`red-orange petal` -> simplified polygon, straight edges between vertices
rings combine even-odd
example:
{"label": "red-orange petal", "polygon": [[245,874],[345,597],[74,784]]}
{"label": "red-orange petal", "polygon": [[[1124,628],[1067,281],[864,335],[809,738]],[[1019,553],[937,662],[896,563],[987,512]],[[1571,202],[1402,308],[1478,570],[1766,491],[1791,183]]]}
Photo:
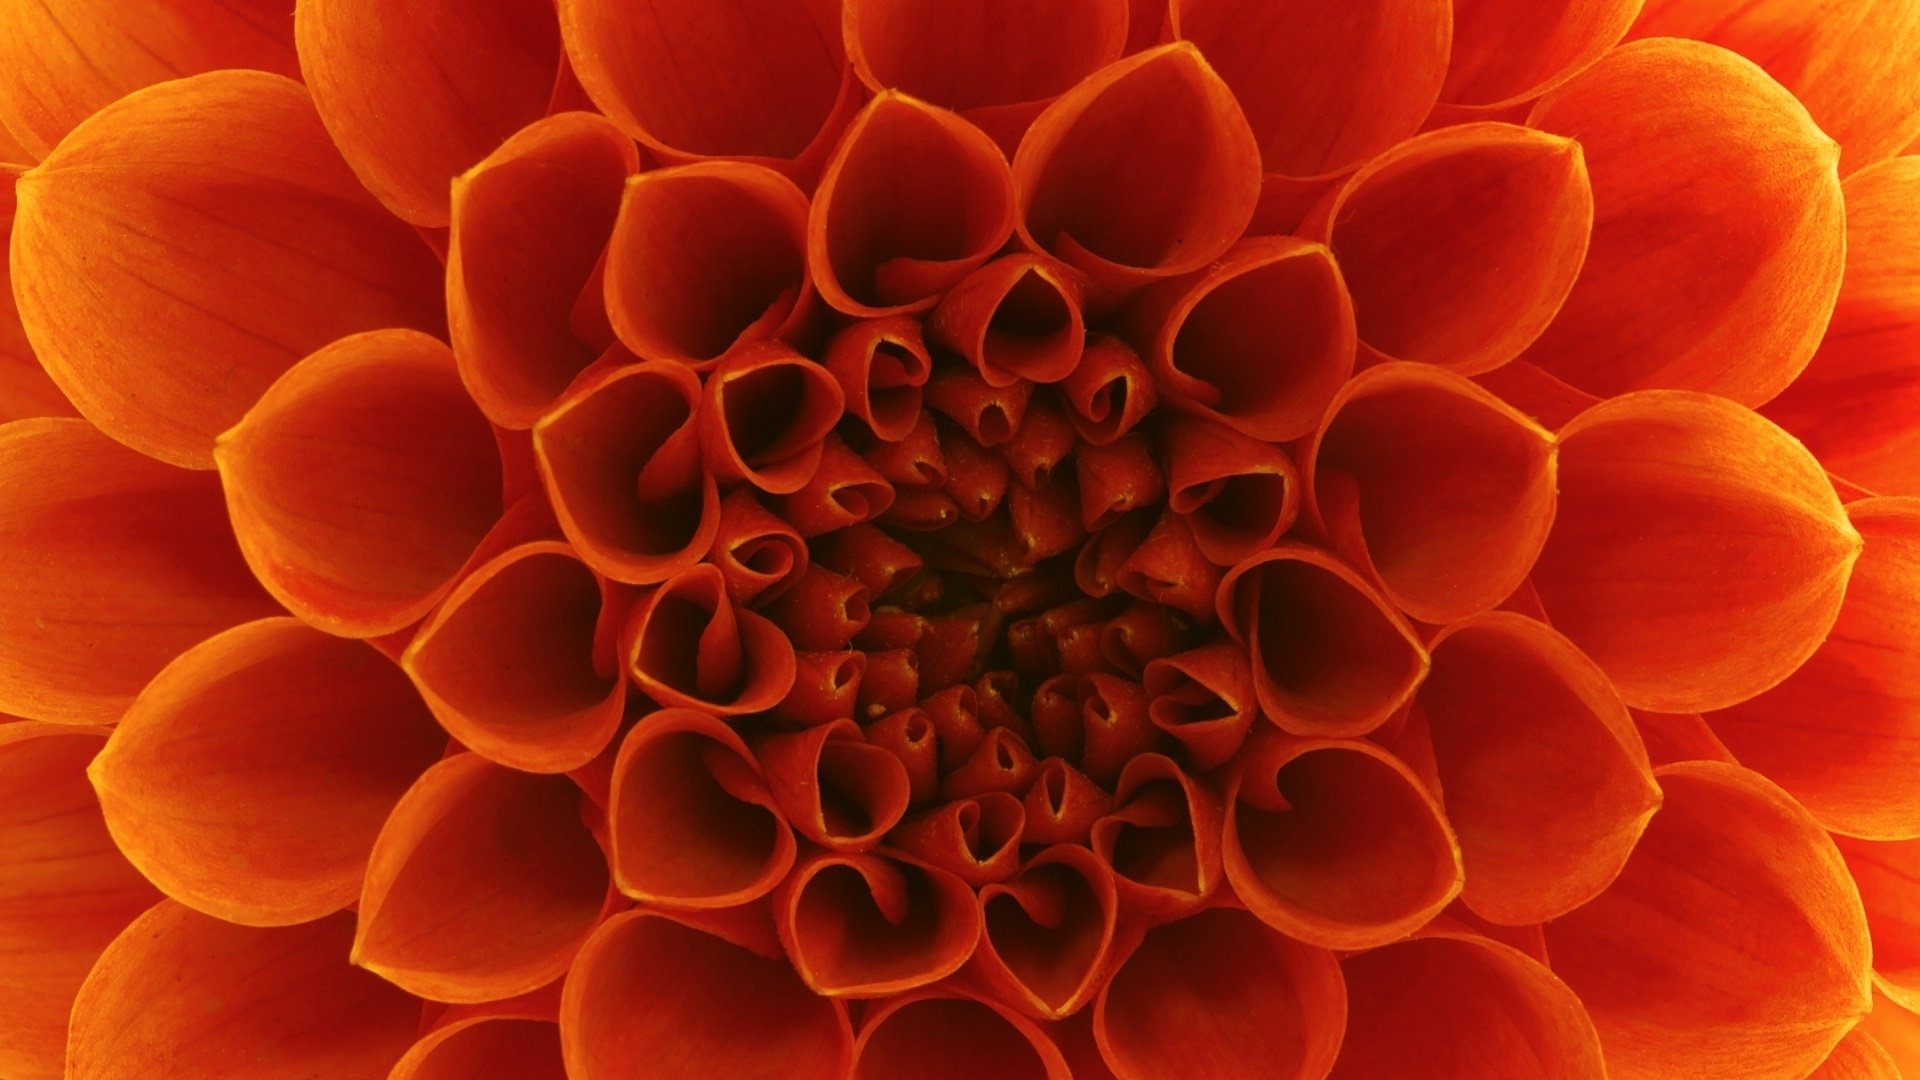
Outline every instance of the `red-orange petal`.
{"label": "red-orange petal", "polygon": [[910,434],[921,413],[922,389],[931,374],[932,361],[922,337],[920,321],[907,315],[856,322],[833,336],[822,361],[842,387],[848,413],[862,421],[875,437],[887,442],[899,442]]}
{"label": "red-orange petal", "polygon": [[1811,817],[1784,793],[1753,772],[1728,764],[1689,761],[1655,772],[1666,798],[1618,879],[1596,900],[1545,925],[1546,945],[1555,971],[1585,1002],[1600,1034],[1610,1076],[1623,1080],[1693,1076],[1708,1080],[1803,1076],[1825,1058],[1835,1043],[1869,1008],[1869,940],[1858,894],[1834,845]]}
{"label": "red-orange petal", "polygon": [[1453,0],[1453,33],[1447,75],[1440,96],[1442,105],[1478,113],[1511,107],[1554,89],[1598,60],[1624,36],[1641,7],[1642,0]]}
{"label": "red-orange petal", "polygon": [[1118,967],[1097,1000],[1092,1026],[1105,1060],[1119,1080],[1143,1080],[1171,1076],[1205,1076],[1215,1080],[1311,1080],[1325,1076],[1338,1051],[1348,1003],[1339,964],[1331,952],[1288,938],[1239,909],[1222,907],[1154,929]]}
{"label": "red-orange petal", "polygon": [[282,77],[258,72],[218,71],[141,90],[93,115],[18,184],[19,209],[13,232],[14,292],[27,333],[48,372],[80,411],[111,436],[144,453],[196,469],[211,466],[214,436],[231,426],[282,372],[308,353],[352,332],[381,327],[411,327],[438,333],[444,325],[440,263],[412,229],[393,219],[366,194],[327,137],[302,86]]}
{"label": "red-orange petal", "polygon": [[1809,1075],[1808,1080],[1902,1080],[1902,1070],[1884,1047],[1862,1028],[1856,1028],[1843,1037],[1819,1068]]}
{"label": "red-orange petal", "polygon": [[[43,416],[77,416],[77,412],[41,367],[28,340],[15,303],[8,260],[0,260],[0,422]],[[20,171],[0,164],[0,238],[10,240],[16,208],[14,189]],[[0,150],[0,162],[11,160]],[[4,129],[0,129],[0,142],[4,142]]]}
{"label": "red-orange petal", "polygon": [[1725,398],[1683,391],[1646,391],[1610,400],[1581,414],[1560,431],[1560,494],[1555,523],[1530,579],[1551,622],[1603,668],[1630,706],[1679,713],[1726,708],[1778,684],[1813,654],[1832,627],[1862,542],[1817,461],[1785,432]]}
{"label": "red-orange petal", "polygon": [[190,1076],[212,1080],[301,1080],[315,1076],[380,1078],[404,1053],[415,1037],[421,1008],[418,999],[346,962],[353,931],[352,916],[343,913],[293,927],[249,928],[223,922],[170,901],[162,901],[133,922],[103,953],[76,997],[65,1076],[72,1080],[149,1080],[157,1076]]}
{"label": "red-orange petal", "polygon": [[1704,389],[1755,406],[1779,394],[1808,363],[1833,310],[1843,267],[1843,211],[1835,144],[1814,125],[1799,102],[1756,67],[1722,48],[1662,38],[1624,46],[1537,103],[1528,125],[1576,139],[1584,152],[1596,207],[1592,239],[1583,271],[1558,317],[1528,352],[1527,359],[1581,389],[1606,397],[1642,388]]}
{"label": "red-orange petal", "polygon": [[293,613],[328,632],[370,638],[417,621],[436,605],[503,510],[502,462],[493,431],[463,390],[450,349],[416,330],[382,330],[347,337],[312,354],[276,381],[235,427],[220,436],[214,452],[240,548],[263,585]]}
{"label": "red-orange petal", "polygon": [[743,480],[770,494],[791,494],[804,486],[820,463],[825,438],[844,413],[844,395],[837,380],[822,365],[781,344],[769,344],[732,354],[707,377],[699,418],[701,439],[709,469],[723,482]]}
{"label": "red-orange petal", "polygon": [[0,709],[35,720],[113,723],[150,677],[185,648],[216,632],[279,610],[249,574],[226,521],[216,479],[149,460],[107,439],[81,419],[20,420],[0,428]]}
{"label": "red-orange petal", "polygon": [[489,1001],[527,992],[560,977],[599,918],[608,888],[608,870],[600,848],[580,818],[582,794],[569,778],[513,772],[468,752],[444,759],[425,772],[394,809],[375,844],[358,906],[358,927],[353,943],[354,963],[420,995],[441,1001]]}
{"label": "red-orange petal", "polygon": [[517,1017],[475,1016],[451,1022],[422,1037],[395,1065],[388,1080],[484,1080],[492,1076],[512,1077],[516,1080],[568,1080],[561,1052],[559,1028],[550,1020]]}
{"label": "red-orange petal", "polygon": [[1086,341],[1083,305],[1084,279],[1038,256],[1014,253],[983,266],[947,292],[929,318],[927,328],[929,337],[963,355],[989,386],[1002,387],[1022,382],[1053,383],[1069,377],[1081,362]]}
{"label": "red-orange petal", "polygon": [[727,594],[724,578],[712,564],[702,563],[664,582],[637,601],[622,633],[622,663],[639,690],[664,707],[688,707],[727,716],[763,712],[777,705],[795,684],[797,671],[793,642],[775,623],[763,615],[735,604]]}
{"label": "red-orange petal", "polygon": [[908,0],[844,0],[843,31],[846,51],[862,81],[876,93],[893,87],[938,106],[966,112],[1042,102],[1058,96],[1121,55],[1130,29],[1127,0],[1072,0],[1038,5],[1019,0],[942,0],[933,4]]}
{"label": "red-orange petal", "polygon": [[1873,945],[1873,965],[1879,990],[1907,1009],[1920,1005],[1920,840],[1870,841],[1835,835],[1835,841],[1861,897]]}
{"label": "red-orange petal", "polygon": [[1001,1080],[1071,1080],[1076,1076],[1042,1027],[991,1000],[928,992],[889,999],[867,1014],[855,1050],[854,1080],[975,1080],[986,1075]]}
{"label": "red-orange petal", "polygon": [[1873,996],[1873,1009],[1856,1030],[1866,1034],[1880,1044],[1895,1062],[1903,1077],[1920,1065],[1920,1016],[1895,1003],[1883,993],[1876,992]]}
{"label": "red-orange petal", "polygon": [[864,740],[860,727],[849,718],[801,731],[772,735],[756,747],[756,754],[766,772],[768,786],[797,832],[818,845],[837,851],[862,851],[872,849],[905,815],[909,797],[909,783],[904,764],[892,752]]}
{"label": "red-orange petal", "polygon": [[1057,1019],[1073,1013],[1095,997],[1108,971],[1119,917],[1119,905],[1112,869],[1080,843],[1063,843],[1044,849],[1028,861],[1019,876],[1005,883],[987,884],[979,893],[985,928],[971,968],[999,998],[1035,1018]]}
{"label": "red-orange petal", "polygon": [[1331,1080],[1402,1076],[1457,1080],[1542,1074],[1566,1080],[1603,1080],[1607,1073],[1594,1025],[1577,996],[1544,965],[1512,947],[1465,933],[1427,935],[1346,958],[1341,965],[1347,991],[1347,1029]]}
{"label": "red-orange petal", "polygon": [[780,937],[795,970],[815,992],[829,996],[884,997],[935,982],[958,970],[971,957],[982,931],[982,915],[972,889],[956,875],[896,854],[818,852],[804,859],[774,893],[774,914]]}
{"label": "red-orange petal", "polygon": [[0,807],[0,954],[8,958],[0,973],[0,1072],[24,1080],[54,1080],[61,1076],[71,1003],[99,952],[134,918],[160,898],[151,885],[116,851],[86,777],[86,767],[106,739],[105,729],[17,721],[0,727],[0,784],[9,794]]}

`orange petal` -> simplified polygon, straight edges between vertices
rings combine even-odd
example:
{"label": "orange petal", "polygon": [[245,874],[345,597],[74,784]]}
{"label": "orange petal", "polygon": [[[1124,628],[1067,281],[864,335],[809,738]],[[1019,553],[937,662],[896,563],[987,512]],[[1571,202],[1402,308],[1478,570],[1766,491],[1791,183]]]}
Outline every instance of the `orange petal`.
{"label": "orange petal", "polygon": [[[29,343],[15,304],[8,261],[0,259],[0,422],[43,416],[76,416],[77,412],[43,370]],[[14,190],[19,171],[0,166],[0,239],[10,239],[16,210]],[[0,161],[10,160],[0,150]],[[4,129],[0,129],[0,142],[4,142]]]}
{"label": "orange petal", "polygon": [[424,996],[443,1001],[487,1001],[529,992],[561,975],[599,918],[608,885],[608,870],[600,849],[580,819],[581,792],[568,778],[513,772],[468,752],[447,758],[426,771],[395,807],[375,844],[359,904],[359,924],[353,944],[354,963]]}
{"label": "orange petal", "polygon": [[1461,891],[1460,850],[1434,796],[1407,766],[1371,742],[1327,739],[1307,740],[1263,736],[1248,744],[1224,793],[1228,805],[1223,846],[1226,876],[1251,913],[1292,937],[1329,948],[1364,949],[1400,938],[1429,921]]}
{"label": "orange petal", "polygon": [[189,473],[142,457],[109,440],[80,419],[22,420],[0,427],[0,669],[0,710],[36,719],[113,723],[150,677],[181,651],[210,634],[278,610],[249,574],[221,509],[218,487],[211,475]]}
{"label": "orange petal", "polygon": [[92,0],[49,0],[0,8],[0,112],[0,125],[35,159],[43,158],[81,121],[133,91],[163,81],[224,68],[250,68],[298,76],[289,6],[282,0],[207,0],[131,7]]}
{"label": "orange petal", "polygon": [[793,641],[768,617],[735,604],[728,595],[719,569],[703,562],[657,586],[636,603],[622,633],[622,658],[628,674],[640,691],[665,707],[686,707],[729,716],[763,712],[779,704],[798,679]]}
{"label": "orange petal", "polygon": [[266,926],[305,922],[341,909],[357,898],[370,851],[388,813],[421,772],[442,756],[447,740],[401,671],[363,642],[331,637],[286,617],[247,623],[207,640],[165,667],[136,700],[89,771],[117,845],[146,876],[174,899],[226,921]]}
{"label": "orange petal", "polygon": [[1882,1045],[1863,1029],[1857,1028],[1843,1037],[1820,1067],[1810,1074],[1807,1080],[1902,1080],[1901,1070]]}
{"label": "orange petal", "polygon": [[516,546],[476,569],[460,583],[414,637],[401,661],[436,717],[465,747],[507,766],[535,772],[559,772],[583,766],[608,746],[623,715],[627,688],[611,662],[611,623],[616,607],[611,586],[595,576],[563,542],[537,541]]}
{"label": "orange petal", "polygon": [[1734,762],[1734,758],[1700,714],[1666,714],[1629,709],[1647,749],[1650,762],[1656,766],[1689,760],[1705,760]]}
{"label": "orange petal", "polygon": [[1502,123],[1472,123],[1433,131],[1402,143],[1365,164],[1311,214],[1298,232],[1332,247],[1353,300],[1360,342],[1373,357],[1422,361],[1469,375],[1487,372],[1517,357],[1551,324],[1580,272],[1593,222],[1593,198],[1578,142]]}
{"label": "orange petal", "polygon": [[1599,1031],[1611,1076],[1620,1080],[1689,1076],[1710,1080],[1805,1076],[1869,1007],[1869,940],[1860,901],[1839,854],[1815,821],[1784,793],[1751,771],[1720,763],[1688,762],[1656,771],[1666,798],[1617,881],[1592,902],[1545,925],[1546,944],[1555,971],[1584,1001]]}
{"label": "orange petal", "polygon": [[464,381],[482,411],[497,423],[516,429],[529,428],[595,357],[595,344],[581,340],[574,321],[578,303],[601,300],[594,278],[622,199],[625,178],[639,167],[634,144],[611,123],[588,113],[564,113],[530,125],[453,181],[447,272],[447,310],[452,343]]}
{"label": "orange petal", "polygon": [[1598,667],[1551,627],[1516,614],[1498,611],[1447,627],[1431,643],[1433,667],[1417,698],[1431,737],[1448,819],[1458,833],[1466,875],[1463,899],[1476,914],[1501,924],[1522,925],[1552,919],[1594,898],[1615,878],[1661,800],[1632,718]]}
{"label": "orange petal", "polygon": [[1137,1080],[1173,1076],[1204,1076],[1214,1080],[1309,1080],[1324,1076],[1338,1052],[1347,1002],[1339,965],[1331,953],[1303,944],[1265,926],[1244,911],[1222,907],[1154,929],[1119,966],[1097,1000],[1092,1028],[1105,1060],[1119,1080]]}
{"label": "orange petal", "polygon": [[1040,114],[1022,140],[1013,161],[1021,241],[1032,250],[1050,252],[1110,287],[1126,287],[1197,270],[1224,253],[1250,222],[1259,192],[1259,150],[1232,93],[1192,45],[1174,42],[1121,60],[1086,78]]}
{"label": "orange petal", "polygon": [[389,1080],[484,1080],[491,1076],[503,1076],[521,1080],[568,1080],[562,1057],[559,1027],[551,1021],[513,1017],[478,1016],[450,1023],[421,1038],[393,1068]]}
{"label": "orange petal", "polygon": [[856,1046],[853,1080],[971,1080],[988,1075],[1003,1080],[1071,1080],[1076,1076],[1044,1030],[1029,1020],[992,1001],[927,993],[892,998],[868,1013]]}
{"label": "orange petal", "polygon": [[0,725],[0,784],[9,794],[0,805],[0,954],[8,959],[0,971],[0,1071],[19,1080],[52,1080],[61,1076],[71,1001],[101,950],[136,916],[160,898],[158,893],[116,852],[86,778],[87,765],[106,739],[106,730],[29,722]]}
{"label": "orange petal", "polygon": [[1873,944],[1873,964],[1879,989],[1904,1008],[1920,1005],[1920,840],[1876,841],[1854,839],[1836,835],[1834,839],[1862,899]]}
{"label": "orange petal", "polygon": [[984,918],[984,931],[973,967],[1000,998],[1029,1015],[1054,1020],[1079,1010],[1101,987],[1110,961],[1120,912],[1111,867],[1079,843],[1062,843],[1045,849],[1027,861],[1025,869],[1015,880],[982,886],[979,896]]}
{"label": "orange petal", "polygon": [[1630,706],[1680,714],[1729,707],[1777,684],[1805,661],[1828,635],[1862,543],[1818,464],[1800,444],[1765,420],[1722,398],[1688,392],[1650,391],[1617,398],[1587,410],[1560,431],[1560,497],[1553,529],[1530,578],[1552,623],[1602,667]]}
{"label": "orange petal", "polygon": [[1846,180],[1846,269],[1833,318],[1817,352],[1799,379],[1765,407],[1765,414],[1805,442],[1827,467],[1870,489],[1889,495],[1920,495],[1920,397],[1920,370],[1911,361],[1920,349],[1920,215],[1920,157],[1900,157],[1862,170]]}
{"label": "orange petal", "polygon": [[1478,113],[1514,106],[1554,89],[1598,60],[1626,34],[1643,0],[1454,0],[1451,55],[1441,96],[1442,104]]}
{"label": "orange petal", "polygon": [[1543,1069],[1564,1080],[1602,1080],[1607,1074],[1593,1024],[1576,995],[1545,966],[1513,948],[1468,934],[1444,934],[1417,938],[1349,957],[1341,965],[1347,989],[1348,1023],[1340,1057],[1330,1076],[1336,1080],[1404,1076],[1449,1080],[1536,1075]]}
{"label": "orange petal", "polygon": [[1873,1009],[1857,1030],[1875,1039],[1895,1062],[1903,1077],[1920,1067],[1920,1016],[1893,1002],[1882,993],[1876,992],[1873,996]]}
{"label": "orange petal", "polygon": [[[1279,448],[1201,418],[1170,415],[1163,419],[1157,433],[1169,508],[1188,522],[1195,544],[1210,561],[1228,567],[1269,548],[1294,524],[1300,499],[1299,477],[1290,457]],[[1083,451],[1079,458],[1084,465],[1091,455]]]}
{"label": "orange petal", "polygon": [[845,48],[863,82],[876,93],[893,87],[944,108],[966,110],[1043,101],[1058,96],[1121,55],[1128,29],[1126,0],[1072,0],[1039,6],[1016,0],[947,0],[931,4],[889,0],[844,0]]}
{"label": "orange petal", "polygon": [[933,983],[958,970],[971,957],[982,930],[982,916],[972,889],[956,875],[900,856],[819,852],[802,860],[774,894],[774,912],[780,936],[795,970],[816,993],[832,996],[881,997]]}
{"label": "orange petal", "polygon": [[303,356],[349,333],[379,327],[411,327],[438,333],[444,324],[440,262],[412,230],[389,216],[365,192],[332,147],[302,86],[281,77],[255,72],[221,71],[163,84],[134,94],[92,116],[18,184],[19,209],[13,233],[14,291],[26,331],[47,371],[77,407],[111,436],[144,453],[187,467],[210,467],[214,436],[232,425],[281,373]]}
{"label": "orange petal", "polygon": [[1536,104],[1528,125],[1576,139],[1584,151],[1596,208],[1592,239],[1584,269],[1558,318],[1527,354],[1531,361],[1579,388],[1605,397],[1644,387],[1706,390],[1755,406],[1780,393],[1808,363],[1832,312],[1843,265],[1842,199],[1836,167],[1838,151],[1790,94],[1745,60],[1711,45],[1663,39],[1625,45]]}
{"label": "orange petal", "polygon": [[1303,544],[1284,542],[1233,567],[1219,586],[1217,608],[1222,627],[1251,653],[1255,693],[1266,716],[1284,730],[1302,735],[1357,735],[1376,728],[1411,698],[1428,665],[1428,656],[1410,626],[1353,571],[1327,553]]}
{"label": "orange petal", "polygon": [[346,961],[353,934],[352,916],[343,913],[305,924],[279,928],[247,928],[226,923],[163,900],[132,923],[103,953],[76,998],[65,1075],[72,1080],[146,1080],[158,1076],[190,1076],[207,1080],[297,1080],[314,1077],[375,1077],[383,1075],[415,1039],[420,1001]]}
{"label": "orange petal", "polygon": [[1023,381],[1052,384],[1070,376],[1080,363],[1086,347],[1082,292],[1085,280],[1038,256],[1014,253],[987,264],[946,293],[928,320],[928,336],[966,357],[990,387],[1010,386]]}
{"label": "orange petal", "polygon": [[278,379],[236,427],[219,437],[215,452],[236,534],[249,563],[269,592],[305,621],[331,632],[367,638],[394,631],[421,618],[437,603],[503,510],[502,461],[491,428],[464,392],[448,347],[416,331],[386,330],[354,335],[317,351]]}
{"label": "orange petal", "polygon": [[732,349],[790,331],[811,305],[812,287],[807,258],[808,197],[785,176],[761,166],[732,160],[651,171],[630,178],[608,246],[604,296],[610,321],[621,342],[643,359],[675,359],[705,369]]}
{"label": "orange petal", "polygon": [[820,463],[824,439],[842,416],[845,398],[838,382],[820,364],[781,344],[770,344],[734,353],[707,378],[700,414],[701,438],[709,468],[723,482],[743,480],[770,494],[790,494],[804,487]]}
{"label": "orange petal", "polygon": [[1307,508],[1340,554],[1378,579],[1383,594],[1415,619],[1442,625],[1491,609],[1519,587],[1541,551],[1554,518],[1556,461],[1553,435],[1463,377],[1420,364],[1395,362],[1368,369],[1343,387],[1304,452]]}
{"label": "orange petal", "polygon": [[842,386],[847,412],[863,422],[877,439],[898,443],[911,432],[921,413],[922,389],[931,374],[932,361],[922,337],[921,323],[910,315],[856,322],[837,333],[828,345],[822,361]]}
{"label": "orange petal", "polygon": [[1217,68],[1247,113],[1267,173],[1299,178],[1317,178],[1341,173],[1415,132],[1438,98],[1447,69],[1451,28],[1448,0],[1375,0],[1333,6],[1305,0],[1176,0],[1170,4],[1172,34],[1193,41]]}
{"label": "orange petal", "polygon": [[766,772],[769,787],[797,832],[818,845],[837,851],[864,851],[875,847],[907,811],[909,781],[903,764],[894,754],[865,740],[858,725],[848,718],[796,732],[776,734],[759,743],[755,752]]}

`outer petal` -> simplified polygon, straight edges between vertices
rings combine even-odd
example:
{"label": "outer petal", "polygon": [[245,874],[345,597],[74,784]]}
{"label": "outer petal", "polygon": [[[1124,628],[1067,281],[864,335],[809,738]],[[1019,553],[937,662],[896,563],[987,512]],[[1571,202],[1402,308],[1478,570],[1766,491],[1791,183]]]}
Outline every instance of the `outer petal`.
{"label": "outer petal", "polygon": [[9,795],[0,805],[0,957],[0,1072],[20,1080],[51,1080],[61,1076],[72,999],[101,950],[134,918],[160,896],[115,849],[86,778],[87,763],[106,739],[104,729],[21,722],[0,726],[0,785]]}
{"label": "outer petal", "polygon": [[0,619],[0,711],[49,720],[107,723],[116,720],[145,682],[179,652],[210,634],[278,610],[249,574],[222,513],[215,479],[150,461],[108,440],[80,419],[35,419],[0,426]]}
{"label": "outer petal", "polygon": [[1642,6],[1639,0],[1454,0],[1451,56],[1441,96],[1442,104],[1487,111],[1517,104],[1555,88],[1597,60],[1624,35]]}
{"label": "outer petal", "polygon": [[900,997],[887,1001],[867,1014],[855,1051],[854,1080],[969,1080],[984,1076],[1014,1080],[1069,1080],[1074,1076],[1058,1048],[1039,1026],[992,1001],[928,993]]}
{"label": "outer petal", "polygon": [[1553,530],[1530,578],[1552,623],[1599,663],[1630,705],[1655,711],[1683,713],[1726,707],[1755,696],[1788,676],[1817,649],[1836,619],[1850,572],[1862,544],[1819,464],[1791,436],[1724,398],[1684,392],[1649,391],[1614,399],[1586,411],[1561,430],[1559,506]]}
{"label": "outer petal", "polygon": [[1205,1076],[1217,1080],[1310,1080],[1324,1076],[1337,1053],[1348,1005],[1340,968],[1332,953],[1297,942],[1235,908],[1218,908],[1154,929],[1120,965],[1096,1002],[1092,1028],[1105,1060],[1119,1080],[1138,1080],[1181,1075]]}
{"label": "outer petal", "polygon": [[577,1080],[609,1080],[637,1076],[724,1077],[741,1080],[838,1080],[846,1075],[853,1040],[844,1004],[815,995],[782,959],[764,957],[738,944],[654,912],[632,911],[607,920],[583,946],[566,983],[561,1005],[561,1033],[569,1074]]}
{"label": "outer petal", "polygon": [[[10,271],[5,260],[0,260],[0,422],[43,416],[76,416],[77,412],[43,370],[29,343],[14,300]],[[17,170],[0,165],[0,237],[10,238],[16,209],[14,187],[19,174]],[[0,128],[0,141],[4,141],[4,130]]]}
{"label": "outer petal", "polygon": [[128,6],[111,0],[50,0],[44,3],[9,3],[0,10],[0,124],[35,159],[44,158],[69,131],[92,114],[141,87],[184,76],[226,68],[253,68],[295,77],[298,73],[293,46],[293,28],[285,0],[247,0]]}
{"label": "outer petal", "polygon": [[419,237],[369,199],[328,139],[303,88],[282,77],[255,72],[222,71],[162,84],[134,94],[94,115],[18,185],[19,209],[12,240],[14,290],[27,333],[49,374],[83,413],[110,435],[145,453],[188,467],[209,467],[214,435],[231,426],[278,375],[311,351],[352,332],[379,327],[413,327],[437,333],[443,325],[439,263]]}
{"label": "outer petal", "polygon": [[1895,1062],[1903,1077],[1911,1073],[1916,1066],[1920,1066],[1920,1017],[1892,1001],[1882,993],[1873,994],[1873,1009],[1858,1029],[1879,1043]]}
{"label": "outer petal", "polygon": [[1902,157],[1861,170],[1846,181],[1847,265],[1833,319],[1819,349],[1801,377],[1765,408],[1766,414],[1802,440],[1830,469],[1875,491],[1891,495],[1920,495],[1920,384],[1920,371],[1911,360],[1920,350],[1920,157]]}
{"label": "outer petal", "polygon": [[317,627],[352,636],[373,636],[397,630],[431,611],[503,510],[502,462],[492,429],[465,393],[448,347],[418,331],[388,330],[355,335],[315,352],[279,379],[236,427],[219,437],[215,453],[236,535],[257,577],[290,610]]}
{"label": "outer petal", "polygon": [[1809,1076],[1807,1080],[1902,1080],[1901,1070],[1884,1047],[1862,1028],[1856,1028],[1845,1036],[1836,1046],[1825,1062]]}
{"label": "outer petal", "polygon": [[1610,1076],[1623,1080],[1681,1075],[1748,1080],[1805,1076],[1869,1008],[1867,925],[1844,862],[1817,823],[1778,789],[1747,769],[1718,763],[1686,762],[1655,773],[1667,797],[1619,879],[1596,900],[1546,925],[1546,946],[1556,972],[1580,995],[1600,1032]]}
{"label": "outer petal", "polygon": [[397,805],[376,841],[358,907],[358,928],[353,943],[354,963],[425,996],[444,1001],[488,1001],[524,993],[558,978],[597,921],[609,886],[603,854],[580,818],[581,792],[568,778],[515,773],[467,752],[447,758],[427,771]]}
{"label": "outer petal", "polygon": [[259,929],[231,925],[164,900],[135,921],[106,950],[76,997],[66,1073],[69,1080],[145,1080],[157,1076],[191,1076],[208,1080],[302,1080],[318,1076],[348,1080],[380,1080],[414,1039],[420,1007],[417,999],[346,962],[353,929],[351,916],[339,914],[299,926]]}
{"label": "outer petal", "polygon": [[496,1075],[522,1080],[568,1080],[562,1057],[559,1026],[548,1020],[513,1017],[476,1016],[446,1024],[419,1040],[395,1066],[388,1080],[483,1080]]}
{"label": "outer petal", "polygon": [[1920,1004],[1920,840],[1877,842],[1838,836],[1834,838],[1863,902],[1873,945],[1873,964],[1879,990],[1907,1010]]}
{"label": "outer petal", "polygon": [[896,88],[947,109],[969,110],[1042,101],[1063,94],[1099,68],[1120,57],[1129,23],[1125,0],[1074,0],[1039,6],[1015,0],[949,0],[933,4],[883,0],[845,0],[843,25],[846,50],[862,80],[875,92]]}
{"label": "outer petal", "polygon": [[1624,46],[1534,106],[1528,124],[1578,140],[1585,154],[1595,205],[1593,236],[1584,269],[1560,315],[1528,353],[1528,359],[1579,388],[1603,396],[1653,387],[1708,390],[1754,406],[1776,396],[1808,364],[1832,311],[1843,265],[1842,202],[1836,166],[1838,151],[1791,95],[1742,58],[1705,44],[1663,39]]}

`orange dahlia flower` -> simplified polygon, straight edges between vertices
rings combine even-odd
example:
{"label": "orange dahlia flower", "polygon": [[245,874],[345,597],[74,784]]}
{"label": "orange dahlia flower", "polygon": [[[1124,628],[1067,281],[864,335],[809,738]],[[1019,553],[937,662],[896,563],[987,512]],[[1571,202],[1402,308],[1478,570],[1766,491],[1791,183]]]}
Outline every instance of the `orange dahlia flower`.
{"label": "orange dahlia flower", "polygon": [[0,0],[0,154],[10,255],[0,317],[0,818],[0,1077],[11,1079],[1427,1080],[1881,1080],[1920,1075],[1920,161],[1920,33],[1920,0],[152,0]]}

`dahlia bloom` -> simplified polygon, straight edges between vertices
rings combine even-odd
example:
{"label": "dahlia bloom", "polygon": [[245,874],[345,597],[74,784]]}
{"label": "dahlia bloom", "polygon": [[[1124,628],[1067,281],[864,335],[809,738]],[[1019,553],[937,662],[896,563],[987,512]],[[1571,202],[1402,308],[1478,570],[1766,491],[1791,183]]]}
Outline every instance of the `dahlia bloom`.
{"label": "dahlia bloom", "polygon": [[0,1077],[39,1078],[1367,1079],[1920,1077],[1920,164],[1920,33],[1920,0],[307,0],[48,0],[0,0],[0,156],[10,254],[0,316],[0,1035]]}

